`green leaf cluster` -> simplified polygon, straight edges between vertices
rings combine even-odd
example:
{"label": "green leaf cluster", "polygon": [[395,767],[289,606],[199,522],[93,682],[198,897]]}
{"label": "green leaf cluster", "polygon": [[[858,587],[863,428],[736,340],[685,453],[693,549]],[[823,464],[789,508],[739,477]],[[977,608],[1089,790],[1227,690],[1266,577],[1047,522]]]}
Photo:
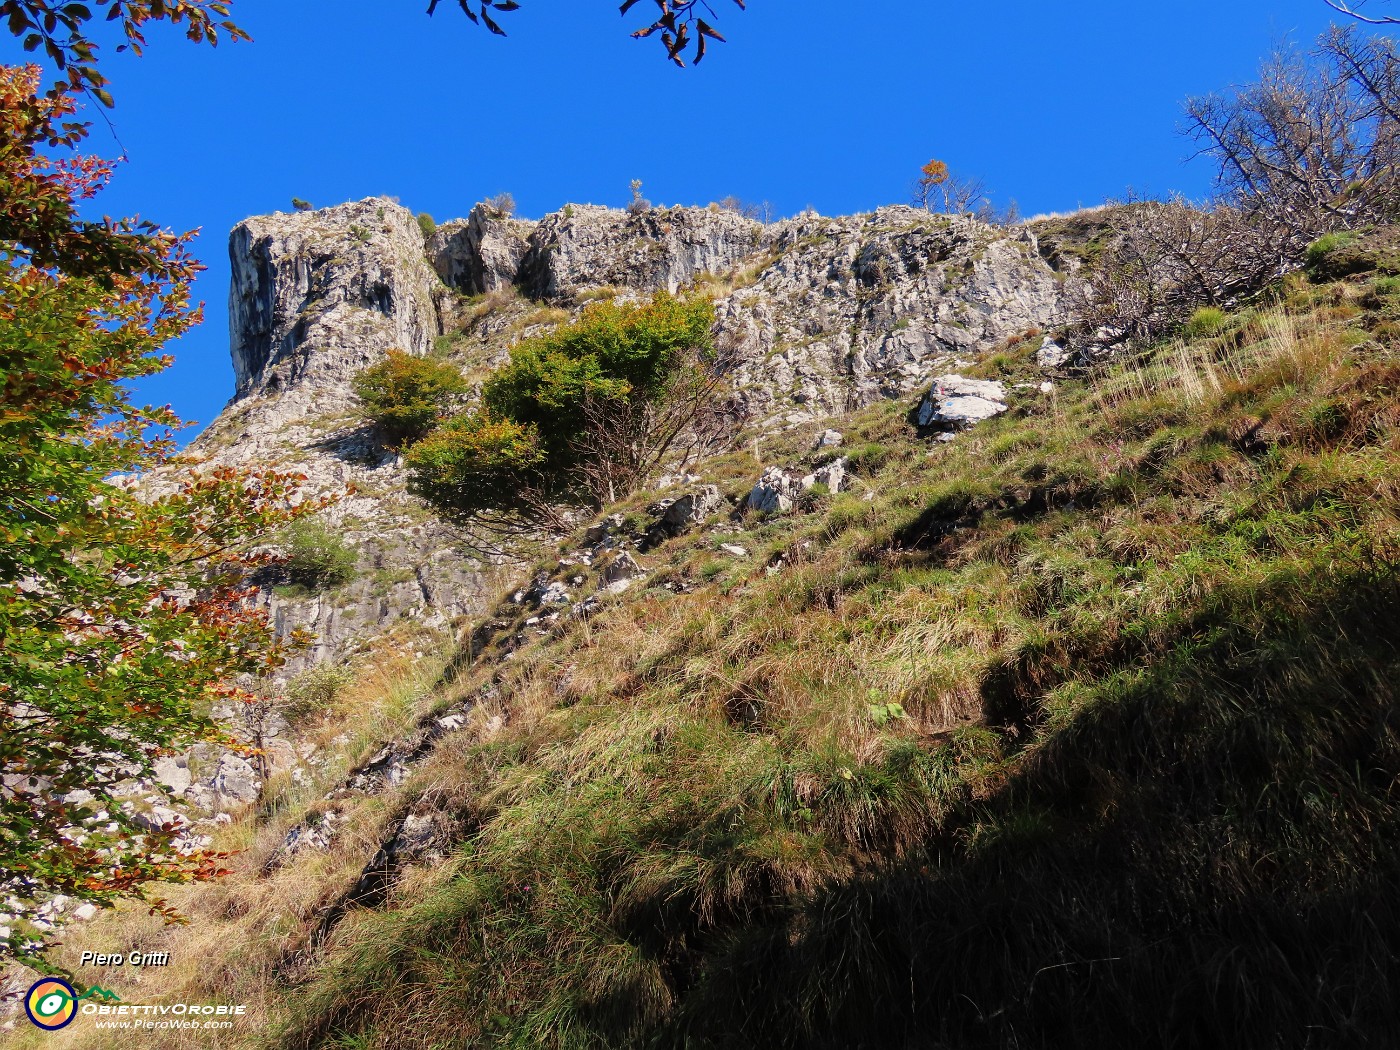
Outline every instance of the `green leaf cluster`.
{"label": "green leaf cluster", "polygon": [[281,568],[291,582],[315,589],[335,587],[350,582],[356,575],[357,555],[338,534],[334,533],[321,521],[303,517],[280,529],[277,539],[284,546],[286,559]]}
{"label": "green leaf cluster", "polygon": [[[28,909],[57,892],[104,904],[142,892],[145,882],[209,877],[218,871],[216,857],[173,850],[171,832],[144,829],[119,804],[126,785],[149,774],[161,751],[222,735],[206,715],[217,695],[238,698],[226,684],[241,674],[260,675],[282,659],[263,615],[247,605],[242,582],[249,561],[236,553],[250,537],[293,515],[294,477],[269,473],[249,478],[226,468],[187,473],[166,496],[146,499],[117,476],[160,464],[169,442],[146,438],[147,428],[179,424],[169,410],[132,406],[124,382],[164,367],[156,349],[192,322],[187,286],[122,277],[108,291],[96,280],[0,266],[0,608],[0,767],[7,790],[0,794],[0,859],[8,894]],[[9,946],[22,950],[18,927]]]}
{"label": "green leaf cluster", "polygon": [[362,371],[353,379],[353,388],[363,404],[364,414],[395,444],[409,444],[422,438],[437,424],[453,401],[467,390],[468,384],[455,365],[442,361],[416,357],[396,349],[390,350],[385,360]]}

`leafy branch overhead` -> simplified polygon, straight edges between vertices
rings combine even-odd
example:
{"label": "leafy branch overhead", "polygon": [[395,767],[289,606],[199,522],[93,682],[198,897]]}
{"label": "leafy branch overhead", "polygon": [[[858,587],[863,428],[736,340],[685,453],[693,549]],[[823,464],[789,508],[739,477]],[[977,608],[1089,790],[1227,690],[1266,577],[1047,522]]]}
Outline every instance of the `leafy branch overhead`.
{"label": "leafy branch overhead", "polygon": [[[67,0],[0,0],[0,19],[28,52],[42,51],[64,75],[66,84],[74,91],[90,91],[105,107],[114,104],[105,87],[109,80],[97,70],[97,45],[85,30],[94,13],[86,4]],[[247,33],[229,20],[229,4],[223,0],[115,0],[106,9],[105,20],[117,23],[125,40],[115,50],[142,54],[145,44],[144,28],[147,22],[164,20],[183,27],[187,38],[195,42],[217,45],[221,32],[232,40],[251,40]]]}
{"label": "leafy branch overhead", "polygon": [[[669,59],[683,68],[685,52],[693,45],[693,61],[697,64],[704,58],[709,40],[724,42],[724,38],[700,12],[705,13],[711,21],[718,18],[707,0],[652,0],[658,10],[658,16],[652,23],[635,31],[632,35],[640,40],[658,34]],[[505,36],[505,32],[493,17],[493,13],[516,11],[521,5],[515,0],[457,0],[458,6],[473,23],[483,25],[494,34]],[[640,0],[624,0],[619,11],[625,16]],[[429,0],[427,13],[432,16],[441,0]],[[746,0],[733,0],[742,9],[746,8]]]}
{"label": "leafy branch overhead", "polygon": [[[684,66],[682,55],[693,40],[695,45],[694,60],[697,65],[702,60],[706,51],[707,38],[724,42],[724,38],[705,19],[698,17],[697,8],[702,8],[714,19],[714,11],[705,0],[654,0],[661,14],[652,24],[633,33],[634,38],[645,38],[659,31],[669,59],[679,66]],[[627,14],[640,0],[624,0],[620,8],[621,13]],[[745,9],[745,0],[733,0],[741,9]],[[690,35],[694,26],[694,36]]]}

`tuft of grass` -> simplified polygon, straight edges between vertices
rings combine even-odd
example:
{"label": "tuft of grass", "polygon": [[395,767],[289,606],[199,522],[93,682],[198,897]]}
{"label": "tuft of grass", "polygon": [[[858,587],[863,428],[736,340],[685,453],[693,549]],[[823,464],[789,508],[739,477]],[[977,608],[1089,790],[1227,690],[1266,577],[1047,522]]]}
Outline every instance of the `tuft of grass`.
{"label": "tuft of grass", "polygon": [[1188,338],[1205,338],[1219,334],[1225,327],[1227,320],[1227,316],[1223,310],[1215,307],[1202,307],[1195,312],[1183,327],[1183,334]]}

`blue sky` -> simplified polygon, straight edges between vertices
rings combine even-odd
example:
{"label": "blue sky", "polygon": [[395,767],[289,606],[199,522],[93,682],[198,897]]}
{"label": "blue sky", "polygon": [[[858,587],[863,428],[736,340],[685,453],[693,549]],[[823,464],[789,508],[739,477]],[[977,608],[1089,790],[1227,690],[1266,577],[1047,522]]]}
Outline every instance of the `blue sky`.
{"label": "blue sky", "polygon": [[[729,195],[772,203],[779,215],[811,207],[835,215],[905,201],[919,165],[936,156],[958,173],[983,177],[999,204],[1015,198],[1025,215],[1092,204],[1127,191],[1206,193],[1212,171],[1206,162],[1184,163],[1193,145],[1179,134],[1183,98],[1250,80],[1264,54],[1285,38],[1309,44],[1332,18],[1323,0],[1177,0],[1173,3],[911,0],[751,0],[743,13],[729,0],[712,0],[728,43],[714,48],[699,68],[680,70],[666,63],[655,41],[633,42],[627,32],[645,19],[646,0],[620,19],[615,0],[522,0],[522,9],[501,19],[511,36],[496,38],[470,25],[450,0],[429,20],[424,0],[234,0],[234,15],[255,40],[213,50],[189,44],[167,26],[152,27],[145,57],[105,53],[119,146],[99,120],[90,144],[94,153],[130,156],[94,210],[112,215],[137,213],[174,229],[204,229],[195,251],[209,265],[196,290],[207,305],[207,322],[173,347],[177,364],[140,385],[139,396],[207,424],[233,393],[226,323],[227,233],[244,216],[289,208],[293,195],[323,206],[382,193],[441,220],[464,215],[484,196],[508,190],[530,218],[572,202],[623,205],[634,177],[655,203],[703,204]],[[19,52],[6,37],[0,60],[15,61]]]}

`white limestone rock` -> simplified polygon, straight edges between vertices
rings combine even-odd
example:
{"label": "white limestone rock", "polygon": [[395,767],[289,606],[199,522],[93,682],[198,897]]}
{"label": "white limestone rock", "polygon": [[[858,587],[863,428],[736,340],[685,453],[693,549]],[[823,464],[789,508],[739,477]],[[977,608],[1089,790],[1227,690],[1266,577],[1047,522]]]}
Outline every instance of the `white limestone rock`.
{"label": "white limestone rock", "polygon": [[920,428],[937,427],[945,429],[963,429],[1007,411],[1005,386],[1000,382],[968,379],[956,374],[938,376],[918,409],[916,420]]}
{"label": "white limestone rock", "polygon": [[772,466],[765,469],[747,498],[747,506],[750,511],[769,514],[785,513],[791,510],[804,491],[800,481],[792,477],[782,467]]}
{"label": "white limestone rock", "polygon": [[489,205],[482,203],[475,206],[466,220],[458,220],[441,225],[428,240],[427,254],[436,272],[446,284],[470,294],[479,294],[511,287],[519,281],[522,262],[528,252],[535,223],[502,215]]}
{"label": "white limestone rock", "polygon": [[173,795],[180,796],[190,787],[192,780],[188,757],[183,755],[159,757],[153,764],[154,778]]}
{"label": "white limestone rock", "polygon": [[220,759],[217,771],[211,781],[210,788],[217,798],[238,803],[250,803],[257,800],[260,786],[258,778],[252,766],[240,756],[226,752]]}
{"label": "white limestone rock", "polygon": [[847,473],[845,469],[847,460],[844,456],[818,468],[801,479],[800,486],[805,491],[811,491],[817,485],[822,485],[832,494],[839,493],[849,486]]}
{"label": "white limestone rock", "polygon": [[675,292],[702,274],[717,274],[736,266],[762,249],[764,225],[730,210],[695,208],[655,208],[639,214],[591,205],[571,205],[542,219],[531,233],[529,250],[521,265],[521,287],[531,298],[568,299],[585,289],[610,285],[645,294],[661,290]]}
{"label": "white limestone rock", "polygon": [[1058,342],[1052,336],[1045,336],[1041,346],[1037,351],[1036,360],[1039,367],[1048,371],[1058,370],[1066,367],[1074,361],[1076,355],[1072,350]]}
{"label": "white limestone rock", "polygon": [[651,506],[650,512],[660,514],[659,526],[671,534],[677,534],[702,523],[712,515],[726,508],[728,504],[716,485],[704,485],[693,491],[671,500],[662,500]]}
{"label": "white limestone rock", "polygon": [[252,217],[238,224],[231,233],[230,342],[239,399],[263,392],[317,400],[324,411],[326,394],[343,389],[345,380],[393,347],[418,355],[428,352],[439,329],[435,299],[443,286],[426,259],[421,230],[412,212],[385,198],[371,198],[326,209]]}

